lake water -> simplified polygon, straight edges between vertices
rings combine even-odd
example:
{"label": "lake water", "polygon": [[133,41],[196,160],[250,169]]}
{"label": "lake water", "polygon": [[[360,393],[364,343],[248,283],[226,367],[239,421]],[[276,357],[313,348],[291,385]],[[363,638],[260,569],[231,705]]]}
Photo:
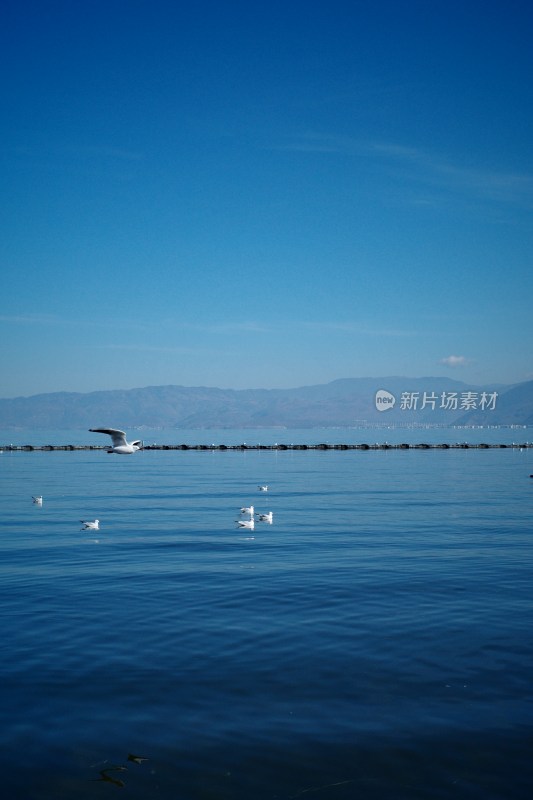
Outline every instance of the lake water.
{"label": "lake water", "polygon": [[[4,797],[14,800],[107,797],[120,790],[131,799],[192,800],[352,800],[470,799],[529,800],[533,789],[533,546],[533,449],[449,450],[305,451],[147,451],[123,458],[100,451],[5,452],[0,455],[0,598],[2,614],[0,677],[0,773]],[[492,431],[354,432],[203,432],[204,443],[428,441],[488,441]],[[0,442],[27,444],[106,443],[103,436],[73,432],[2,433]],[[257,522],[253,532],[235,527],[242,505],[273,512],[273,525]],[[144,441],[201,443],[198,432],[149,432]],[[498,430],[493,441],[527,440],[527,431]],[[81,531],[80,520],[100,519],[100,531]],[[42,508],[31,502],[35,494],[44,496]]]}

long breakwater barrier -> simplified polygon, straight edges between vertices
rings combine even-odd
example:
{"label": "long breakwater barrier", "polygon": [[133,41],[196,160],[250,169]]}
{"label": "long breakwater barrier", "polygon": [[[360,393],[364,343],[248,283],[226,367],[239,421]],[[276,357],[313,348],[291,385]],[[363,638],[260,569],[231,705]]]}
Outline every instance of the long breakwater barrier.
{"label": "long breakwater barrier", "polygon": [[[349,444],[343,443],[293,444],[278,443],[274,444],[237,444],[233,445],[219,444],[154,444],[144,445],[140,450],[153,451],[167,451],[171,450],[184,451],[297,451],[358,450],[362,451],[377,450],[437,450],[460,449],[526,449],[533,448],[533,442],[494,444],[496,443],[405,443],[393,444],[385,442],[369,444],[365,443]],[[107,451],[110,447],[103,445],[19,445],[8,444],[0,446],[0,452],[84,451],[93,450]]]}

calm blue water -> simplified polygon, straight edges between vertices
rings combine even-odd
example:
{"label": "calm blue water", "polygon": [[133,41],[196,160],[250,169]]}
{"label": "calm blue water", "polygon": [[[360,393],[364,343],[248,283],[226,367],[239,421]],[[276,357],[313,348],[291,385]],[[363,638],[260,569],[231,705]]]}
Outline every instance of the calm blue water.
{"label": "calm blue water", "polygon": [[[305,451],[145,451],[126,458],[99,451],[1,453],[0,588],[2,623],[0,674],[0,774],[4,796],[14,800],[107,797],[120,789],[130,797],[190,800],[291,798],[408,800],[420,798],[526,800],[533,790],[533,647],[532,560],[533,450]],[[239,508],[252,502],[258,511],[274,511],[273,525],[257,523],[254,532],[236,529]],[[100,532],[81,532],[80,519],[100,518]],[[24,443],[75,443],[72,436],[52,441],[33,434]],[[240,432],[225,432],[212,441],[238,443]],[[31,504],[34,493],[45,496],[42,508]],[[148,758],[140,764],[126,760],[130,753]],[[271,485],[267,494],[257,491],[259,482]],[[105,771],[123,764],[126,771]],[[413,441],[430,441],[416,433]]]}

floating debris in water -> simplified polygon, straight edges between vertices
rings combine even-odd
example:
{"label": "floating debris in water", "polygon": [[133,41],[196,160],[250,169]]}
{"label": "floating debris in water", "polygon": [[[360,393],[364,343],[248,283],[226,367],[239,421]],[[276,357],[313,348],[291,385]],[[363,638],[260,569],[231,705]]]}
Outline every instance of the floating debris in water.
{"label": "floating debris in water", "polygon": [[127,757],[127,760],[135,763],[140,764],[148,760],[147,758],[130,753]]}

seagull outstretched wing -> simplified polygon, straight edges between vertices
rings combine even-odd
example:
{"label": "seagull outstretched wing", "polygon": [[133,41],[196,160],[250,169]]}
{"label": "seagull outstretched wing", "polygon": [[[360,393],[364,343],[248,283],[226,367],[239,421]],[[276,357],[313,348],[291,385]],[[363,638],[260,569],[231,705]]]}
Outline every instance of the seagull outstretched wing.
{"label": "seagull outstretched wing", "polygon": [[96,432],[106,434],[111,436],[113,445],[115,447],[120,446],[124,446],[127,444],[126,439],[126,432],[117,429],[107,428],[98,428],[96,429],[88,429],[92,432]]}

